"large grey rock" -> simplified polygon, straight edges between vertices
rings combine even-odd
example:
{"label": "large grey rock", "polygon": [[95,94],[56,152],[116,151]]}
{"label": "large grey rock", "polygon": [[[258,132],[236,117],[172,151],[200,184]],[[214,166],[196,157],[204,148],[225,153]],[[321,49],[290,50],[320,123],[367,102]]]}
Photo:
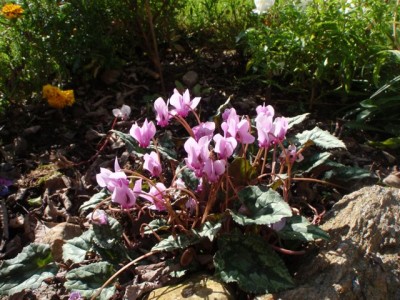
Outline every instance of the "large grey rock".
{"label": "large grey rock", "polygon": [[[378,186],[370,186],[362,189],[346,196],[336,203],[327,217],[326,222],[320,227],[330,234],[331,240],[322,245],[317,256],[303,263],[296,275],[297,288],[274,295],[274,298],[295,300],[296,299],[371,299],[375,300],[384,299],[400,299],[400,263],[399,259],[400,247],[400,190],[395,188],[389,188]],[[271,295],[267,295],[258,299],[270,299]]]}

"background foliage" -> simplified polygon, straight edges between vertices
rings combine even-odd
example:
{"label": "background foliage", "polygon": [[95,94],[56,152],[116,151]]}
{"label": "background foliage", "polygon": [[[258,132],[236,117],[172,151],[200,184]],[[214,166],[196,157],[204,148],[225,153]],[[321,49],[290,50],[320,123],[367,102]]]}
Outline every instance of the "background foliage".
{"label": "background foliage", "polygon": [[267,79],[267,83],[278,87],[282,90],[295,89],[298,93],[302,90],[308,91],[310,104],[333,91],[340,92],[345,95],[344,100],[356,92],[364,93],[371,90],[374,67],[378,59],[377,55],[381,50],[393,48],[397,44],[393,39],[393,21],[397,7],[394,1],[315,1],[279,1],[264,15],[260,16],[261,21],[256,27],[248,29],[243,35],[246,52],[249,56],[248,69],[263,74]]}
{"label": "background foliage", "polygon": [[[317,103],[332,102],[343,106],[360,103],[398,75],[399,62],[397,52],[399,48],[398,12],[399,8],[396,0],[379,1],[371,0],[279,0],[265,13],[258,15],[253,12],[254,4],[252,0],[204,0],[196,1],[142,0],[126,1],[104,0],[93,1],[83,0],[51,1],[45,0],[16,0],[24,9],[24,15],[15,21],[0,17],[0,98],[1,104],[20,103],[25,99],[40,99],[41,86],[48,83],[58,85],[63,88],[72,88],[100,76],[108,70],[119,70],[128,64],[142,65],[149,63],[159,74],[167,55],[184,52],[191,56],[201,49],[217,50],[236,49],[247,66],[241,81],[263,84],[284,97],[294,97],[308,103],[310,109]],[[1,0],[2,5],[9,2]]]}

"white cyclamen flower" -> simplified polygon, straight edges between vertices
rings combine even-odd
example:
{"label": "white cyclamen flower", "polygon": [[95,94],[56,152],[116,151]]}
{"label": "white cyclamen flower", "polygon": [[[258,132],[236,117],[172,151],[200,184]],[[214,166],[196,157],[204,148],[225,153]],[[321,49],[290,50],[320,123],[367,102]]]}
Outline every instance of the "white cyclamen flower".
{"label": "white cyclamen flower", "polygon": [[117,118],[121,118],[122,120],[126,120],[128,119],[131,112],[131,108],[127,105],[124,104],[120,109],[117,108],[112,110],[113,115]]}
{"label": "white cyclamen flower", "polygon": [[275,0],[254,0],[255,5],[256,7],[257,8],[252,11],[258,14],[261,14],[267,12],[269,8],[273,6],[275,2]]}

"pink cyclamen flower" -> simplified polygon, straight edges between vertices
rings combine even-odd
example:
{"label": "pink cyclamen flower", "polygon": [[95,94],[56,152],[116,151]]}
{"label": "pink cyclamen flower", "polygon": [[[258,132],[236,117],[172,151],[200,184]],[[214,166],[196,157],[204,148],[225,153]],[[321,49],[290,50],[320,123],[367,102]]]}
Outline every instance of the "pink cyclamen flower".
{"label": "pink cyclamen flower", "polygon": [[171,111],[171,114],[176,115],[176,114],[182,117],[186,117],[189,113],[190,111],[195,109],[199,103],[201,99],[200,97],[196,97],[191,100],[190,98],[190,94],[188,89],[187,89],[182,96],[178,91],[179,90],[174,89],[174,93],[171,97],[169,101],[169,102],[175,109]]}
{"label": "pink cyclamen flower", "polygon": [[208,146],[209,148],[210,139],[206,136],[200,138],[198,142],[193,138],[191,137],[184,143],[184,148],[188,155],[185,159],[186,164],[189,168],[195,172],[195,176],[199,178],[202,177],[203,172],[203,168],[205,161],[209,160],[209,151]]}
{"label": "pink cyclamen flower", "polygon": [[196,142],[197,141],[201,138],[201,137],[206,136],[210,139],[211,139],[215,130],[215,123],[213,122],[204,122],[194,127],[193,126],[192,130],[194,134]]}
{"label": "pink cyclamen flower", "polygon": [[167,126],[171,117],[168,110],[168,104],[160,97],[154,101],[154,108],[156,112],[156,115],[157,125],[163,127]]}
{"label": "pink cyclamen flower", "polygon": [[228,137],[236,137],[237,129],[237,125],[240,121],[239,117],[236,112],[237,111],[233,108],[230,109],[226,109],[222,116],[224,122],[220,125],[224,132],[224,135]]}
{"label": "pink cyclamen flower", "polygon": [[282,117],[278,117],[274,120],[271,132],[273,136],[273,142],[276,143],[282,142],[285,138],[286,133],[288,128],[288,122],[286,118]]}
{"label": "pink cyclamen flower", "polygon": [[261,107],[261,105],[257,106],[256,110],[257,114],[256,121],[257,119],[257,118],[262,116],[264,115],[273,117],[275,113],[275,112],[274,108],[270,105],[265,106],[265,102]]}
{"label": "pink cyclamen flower", "polygon": [[189,213],[192,214],[195,212],[197,205],[197,201],[193,198],[190,197],[185,204],[185,208],[188,209]]}
{"label": "pink cyclamen flower", "polygon": [[273,136],[271,132],[273,128],[273,117],[265,114],[259,114],[256,119],[256,125],[258,137],[259,146],[265,148],[267,148],[272,144],[273,140]]}
{"label": "pink cyclamen flower", "polygon": [[166,209],[164,197],[165,196],[165,192],[167,189],[163,183],[156,183],[156,185],[151,187],[149,192],[145,195],[142,196],[147,200],[153,204],[149,206],[149,209],[154,210],[161,211],[165,211]]}
{"label": "pink cyclamen flower", "polygon": [[87,215],[86,219],[95,224],[100,225],[104,225],[108,224],[108,217],[105,211],[104,210],[96,209],[95,211]]}
{"label": "pink cyclamen flower", "polygon": [[160,175],[162,171],[162,167],[160,162],[158,154],[156,152],[152,151],[150,154],[145,154],[144,157],[144,163],[143,168],[147,170],[151,173],[152,176],[156,177]]}
{"label": "pink cyclamen flower", "polygon": [[100,173],[96,174],[96,178],[97,182],[101,187],[105,187],[112,193],[111,200],[121,205],[122,208],[129,208],[133,207],[136,203],[136,198],[141,192],[142,180],[137,180],[133,191],[129,186],[129,181],[125,173],[121,171],[117,158],[115,160],[114,167],[115,173],[109,170],[104,168],[100,168]]}
{"label": "pink cyclamen flower", "polygon": [[80,292],[74,291],[70,293],[68,300],[83,300],[82,296],[81,296]]}
{"label": "pink cyclamen flower", "polygon": [[240,120],[239,116],[236,113],[236,111],[233,107],[232,109],[226,110],[223,115],[223,119],[225,120],[221,125],[222,131],[223,129],[225,137],[231,137],[235,138],[239,142],[245,144],[250,144],[254,142],[255,138],[250,134],[249,130],[250,126],[249,122],[245,119]]}
{"label": "pink cyclamen flower", "polygon": [[210,182],[216,182],[223,173],[224,175],[225,170],[226,162],[225,160],[217,160],[213,161],[212,159],[208,159],[205,163],[203,170],[204,173],[207,177]]}
{"label": "pink cyclamen flower", "polygon": [[154,136],[156,132],[156,128],[153,122],[148,122],[146,118],[141,128],[138,125],[136,121],[132,126],[130,130],[130,134],[134,139],[138,141],[140,147],[145,148],[149,146],[150,142]]}
{"label": "pink cyclamen flower", "polygon": [[223,121],[227,121],[227,119],[231,117],[232,119],[232,117],[237,116],[237,120],[239,121],[239,117],[238,117],[235,109],[233,108],[228,108],[227,110],[226,108],[222,114],[222,119]]}
{"label": "pink cyclamen flower", "polygon": [[136,180],[134,186],[133,191],[129,186],[129,181],[121,181],[121,185],[115,188],[112,195],[112,201],[117,203],[121,205],[122,208],[126,209],[131,208],[136,204],[136,200],[138,196],[142,193],[142,179],[138,179],[140,180]]}
{"label": "pink cyclamen flower", "polygon": [[129,117],[131,112],[131,108],[127,105],[124,104],[120,109],[113,109],[112,111],[113,115],[117,118],[121,118],[123,120],[127,120]]}
{"label": "pink cyclamen flower", "polygon": [[110,177],[117,178],[127,178],[125,173],[121,171],[121,168],[118,162],[118,158],[115,158],[114,165],[114,169],[115,173],[105,168],[100,167],[100,173],[96,175],[96,179],[98,184],[102,187],[106,187],[112,192],[114,187],[113,186],[112,180],[114,180]]}
{"label": "pink cyclamen flower", "polygon": [[237,145],[237,143],[236,139],[232,137],[228,137],[228,138],[224,137],[220,134],[216,134],[213,138],[215,142],[215,144],[214,151],[219,154],[219,158],[222,159],[226,159],[230,157],[233,153]]}
{"label": "pink cyclamen flower", "polygon": [[[282,163],[286,162],[286,157],[287,155],[290,163],[299,162],[301,162],[304,158],[302,154],[301,153],[297,153],[297,149],[296,146],[292,145],[289,145],[285,152],[282,152],[279,157],[279,158],[281,162]],[[286,151],[286,155],[285,154]]]}
{"label": "pink cyclamen flower", "polygon": [[250,126],[249,122],[245,119],[242,119],[237,125],[236,140],[241,143],[244,144],[251,144],[254,142],[255,138],[255,137],[250,134],[249,130]]}

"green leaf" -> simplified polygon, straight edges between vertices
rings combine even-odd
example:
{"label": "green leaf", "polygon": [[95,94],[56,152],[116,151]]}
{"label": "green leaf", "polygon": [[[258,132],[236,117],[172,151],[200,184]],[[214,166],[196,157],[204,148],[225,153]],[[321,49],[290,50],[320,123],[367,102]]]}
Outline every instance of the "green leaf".
{"label": "green leaf", "polygon": [[94,233],[93,230],[87,230],[80,236],[66,241],[62,248],[63,250],[63,259],[66,263],[69,260],[75,263],[80,263],[85,259],[87,252],[91,249],[92,245],[92,241]]}
{"label": "green leaf", "polygon": [[340,140],[331,134],[327,131],[325,131],[317,127],[316,127],[310,131],[308,131],[308,130],[296,135],[295,137],[299,142],[302,145],[304,145],[310,141],[311,141],[316,145],[324,149],[342,148],[346,148],[345,144]]}
{"label": "green leaf", "polygon": [[32,243],[24,248],[15,258],[3,261],[0,270],[0,295],[12,295],[26,289],[37,289],[45,279],[55,276],[57,269],[56,265],[54,264],[49,245]]}
{"label": "green leaf", "polygon": [[283,229],[277,232],[280,237],[285,240],[293,240],[310,241],[318,239],[323,239],[327,240],[330,238],[328,234],[317,226],[311,224],[305,217],[301,216],[293,216],[289,218],[286,218],[286,223]]}
{"label": "green leaf", "polygon": [[229,96],[225,103],[219,106],[215,115],[214,114],[213,119],[216,123],[220,123],[217,121],[219,121],[221,117],[223,112],[229,107],[232,96]]}
{"label": "green leaf", "polygon": [[221,222],[216,222],[216,223],[208,221],[204,223],[200,231],[198,231],[198,235],[201,237],[207,237],[212,242],[221,228],[222,224]]}
{"label": "green leaf", "polygon": [[93,224],[93,233],[94,231],[93,241],[100,247],[106,249],[110,249],[114,247],[115,243],[121,239],[122,233],[122,227],[118,221],[112,217],[108,217],[108,224],[106,225]]}
{"label": "green leaf", "polygon": [[381,142],[377,142],[373,141],[368,142],[369,145],[382,149],[396,149],[400,148],[400,137],[393,137],[395,138],[390,138]]}
{"label": "green leaf", "polygon": [[157,147],[155,147],[152,143],[148,148],[153,150],[157,150],[158,152],[162,157],[162,158],[176,162],[177,161],[177,157],[176,146],[173,141],[171,132],[166,132],[166,133],[159,137],[157,141]]}
{"label": "green leaf", "polygon": [[257,172],[256,168],[251,165],[248,160],[245,159],[240,157],[237,157],[230,163],[228,169],[228,173],[233,175],[235,175],[231,177],[232,183],[236,186],[240,186],[247,185],[248,182],[256,178],[257,176]]}
{"label": "green leaf", "polygon": [[144,234],[152,234],[153,232],[162,231],[168,230],[170,227],[167,223],[167,220],[163,219],[155,219],[145,226]]}
{"label": "green leaf", "polygon": [[351,180],[361,179],[370,177],[372,178],[377,176],[373,175],[372,175],[370,171],[359,167],[353,167],[344,165],[336,162],[330,161],[328,161],[325,165],[334,167],[334,169],[326,172],[323,177],[324,180],[331,180],[333,179],[347,183],[350,179]]}
{"label": "green leaf", "polygon": [[192,190],[196,190],[199,184],[199,180],[195,175],[193,171],[187,168],[184,168],[183,171],[179,171],[181,170],[180,166],[176,171],[176,173],[180,174],[178,176],[185,182],[186,186]]}
{"label": "green leaf", "polygon": [[[63,283],[67,290],[79,292],[82,296],[88,298],[92,297],[97,290],[112,276],[115,271],[113,265],[107,262],[98,262],[79,267],[68,272],[65,277],[67,282]],[[101,291],[100,299],[110,299],[115,293],[115,286],[109,286]]]}
{"label": "green leaf", "polygon": [[104,248],[101,247],[96,244],[93,244],[93,251],[101,257],[102,261],[107,261],[116,265],[120,264],[123,261],[130,261],[135,259],[140,256],[136,251],[132,249],[128,249],[122,242],[117,242],[119,243],[115,243],[113,247],[108,249]]}
{"label": "green leaf", "polygon": [[129,153],[137,155],[138,157],[142,157],[144,154],[144,149],[140,147],[133,137],[129,134],[126,134],[116,130],[111,130],[111,132],[115,133],[124,141],[126,146]]}
{"label": "green leaf", "polygon": [[95,208],[98,204],[109,196],[108,190],[104,189],[103,190],[95,194],[87,201],[86,201],[80,206],[79,211],[81,213],[85,213],[87,210]]}
{"label": "green leaf", "polygon": [[310,114],[311,113],[304,113],[304,114],[293,117],[288,117],[286,118],[288,122],[288,129],[292,128],[295,125],[299,124],[305,120]]}
{"label": "green leaf", "polygon": [[324,152],[322,153],[318,153],[312,156],[307,162],[308,163],[307,166],[304,167],[307,168],[304,172],[308,173],[309,172],[310,172],[317,167],[324,164],[328,160],[331,155],[332,154],[328,152]]}
{"label": "green leaf", "polygon": [[191,245],[195,244],[199,242],[200,242],[201,237],[195,234],[181,234],[174,236],[169,234],[168,238],[166,238],[161,241],[152,248],[151,251],[170,251],[178,249],[184,249]]}
{"label": "green leaf", "polygon": [[185,86],[180,82],[181,81],[175,80],[175,85],[177,89],[182,91],[185,90]]}
{"label": "green leaf", "polygon": [[242,290],[248,293],[254,293],[258,294],[265,293],[273,293],[285,290],[294,287],[293,281],[283,261],[269,246],[262,237],[253,235],[230,234],[222,237],[218,241],[218,250],[214,257],[214,263],[217,276],[227,283],[236,282]]}
{"label": "green leaf", "polygon": [[30,206],[34,207],[38,207],[42,205],[43,201],[42,203],[42,197],[40,196],[37,197],[28,199],[28,201],[27,201],[29,205]]}
{"label": "green leaf", "polygon": [[206,221],[200,230],[192,229],[190,233],[184,234],[180,234],[175,236],[171,235],[157,244],[152,248],[152,251],[171,251],[177,249],[184,249],[191,245],[199,243],[203,238],[209,238],[212,242],[219,231],[221,227],[221,222],[215,222]]}
{"label": "green leaf", "polygon": [[263,225],[269,225],[279,221],[284,217],[290,217],[292,213],[290,206],[284,201],[280,194],[273,190],[265,187],[257,186],[249,186],[238,192],[239,199],[242,204],[241,208],[236,211],[232,210],[230,212],[234,221],[241,225],[248,225],[252,224]]}

